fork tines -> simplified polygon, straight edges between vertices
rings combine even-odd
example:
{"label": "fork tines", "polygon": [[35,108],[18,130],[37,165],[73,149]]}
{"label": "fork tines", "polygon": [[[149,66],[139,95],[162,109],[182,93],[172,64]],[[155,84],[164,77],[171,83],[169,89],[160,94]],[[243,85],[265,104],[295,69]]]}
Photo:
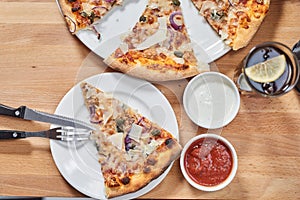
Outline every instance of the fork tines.
{"label": "fork tines", "polygon": [[55,131],[61,134],[56,136],[57,138],[62,140],[63,141],[79,141],[88,140],[90,139],[91,131],[89,130],[79,128],[67,127],[62,127],[60,128]]}

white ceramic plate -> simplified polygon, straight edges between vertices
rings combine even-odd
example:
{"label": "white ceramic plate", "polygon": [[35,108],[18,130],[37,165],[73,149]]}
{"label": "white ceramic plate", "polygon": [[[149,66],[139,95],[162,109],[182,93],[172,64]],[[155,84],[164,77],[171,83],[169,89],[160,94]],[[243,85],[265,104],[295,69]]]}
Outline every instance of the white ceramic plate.
{"label": "white ceramic plate", "polygon": [[[177,138],[179,138],[178,127],[175,114],[171,106],[166,98],[158,89],[148,82],[143,80],[138,79],[119,73],[105,73],[93,76],[85,80],[87,82],[101,89],[106,92],[111,92],[114,96],[128,105],[134,107],[142,114],[172,133]],[[95,144],[91,141],[84,143],[77,144],[51,140],[50,143],[51,152],[56,165],[62,175],[67,181],[71,185],[76,189],[84,194],[93,198],[101,199],[105,199],[103,177],[100,171],[100,165],[97,159],[97,152]],[[89,114],[84,104],[84,102],[79,84],[76,84],[63,98],[54,113],[70,117],[89,122]],[[145,187],[136,192],[121,196],[113,199],[131,199],[136,198],[148,192],[160,183],[167,174],[171,168],[171,165],[161,176],[151,182]]]}
{"label": "white ceramic plate", "polygon": [[[114,7],[112,11],[107,14],[95,27],[101,34],[101,41],[98,40],[96,34],[92,31],[81,31],[77,33],[77,37],[91,50],[101,57],[104,58],[108,57],[119,45],[121,43],[120,36],[121,35],[132,29],[145,9],[148,0],[124,0],[123,5]],[[217,59],[222,56],[230,50],[228,46],[227,47],[216,33],[199,13],[191,1],[181,0],[181,6],[186,26],[189,34],[197,57],[203,61],[209,63]]]}
{"label": "white ceramic plate", "polygon": [[240,98],[238,90],[233,81],[225,75],[218,72],[205,72],[196,76],[190,81],[185,89],[183,96],[183,102],[184,108],[187,114],[194,123],[200,126],[205,128],[212,129],[220,128],[230,123],[234,119],[238,112],[240,105]]}

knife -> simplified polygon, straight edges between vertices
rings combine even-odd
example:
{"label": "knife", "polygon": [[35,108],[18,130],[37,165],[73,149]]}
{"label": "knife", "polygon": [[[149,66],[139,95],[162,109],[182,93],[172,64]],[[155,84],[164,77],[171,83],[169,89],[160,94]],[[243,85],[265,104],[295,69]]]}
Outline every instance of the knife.
{"label": "knife", "polygon": [[47,113],[31,109],[25,106],[21,106],[18,108],[14,108],[1,104],[0,105],[0,115],[4,115],[23,119],[44,122],[49,123],[57,125],[74,127],[77,128],[81,128],[91,130],[95,130],[95,127],[91,124],[75,119],[59,115]]}

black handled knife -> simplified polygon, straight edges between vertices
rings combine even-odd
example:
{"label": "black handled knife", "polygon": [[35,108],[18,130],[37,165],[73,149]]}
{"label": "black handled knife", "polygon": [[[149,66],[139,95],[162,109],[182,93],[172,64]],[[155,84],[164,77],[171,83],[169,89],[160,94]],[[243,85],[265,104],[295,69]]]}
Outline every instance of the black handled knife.
{"label": "black handled knife", "polygon": [[0,115],[4,115],[23,119],[44,122],[62,126],[68,126],[77,128],[81,128],[91,130],[95,130],[95,127],[91,124],[75,119],[59,115],[47,113],[31,109],[25,106],[21,106],[18,108],[14,108],[1,104],[0,105]]}

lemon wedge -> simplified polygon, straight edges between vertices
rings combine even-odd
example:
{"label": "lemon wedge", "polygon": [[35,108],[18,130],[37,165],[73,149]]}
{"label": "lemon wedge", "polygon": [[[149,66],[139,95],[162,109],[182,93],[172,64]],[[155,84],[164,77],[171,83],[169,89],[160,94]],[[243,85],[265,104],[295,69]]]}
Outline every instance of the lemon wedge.
{"label": "lemon wedge", "polygon": [[246,68],[245,70],[245,74],[252,80],[261,83],[265,83],[272,82],[276,80],[284,73],[286,66],[286,60],[284,55],[280,55],[280,56],[275,57],[268,60],[264,62],[262,62]]}

